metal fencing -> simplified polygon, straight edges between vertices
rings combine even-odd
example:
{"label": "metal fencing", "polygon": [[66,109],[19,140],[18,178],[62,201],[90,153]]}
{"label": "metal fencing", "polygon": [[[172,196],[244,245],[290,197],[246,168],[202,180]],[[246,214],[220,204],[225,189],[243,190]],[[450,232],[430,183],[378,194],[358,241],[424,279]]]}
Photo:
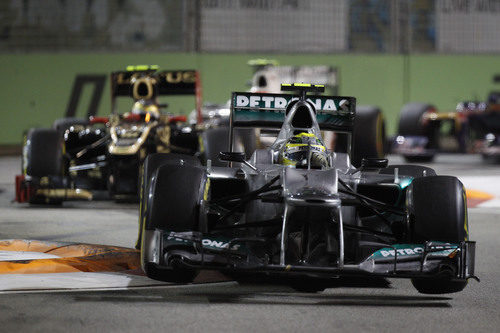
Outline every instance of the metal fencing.
{"label": "metal fencing", "polygon": [[247,52],[296,53],[448,53],[456,54],[500,53],[500,0],[183,0],[5,0],[0,2],[0,52],[33,52],[38,51],[61,52],[132,52],[136,51],[157,52],[177,51],[182,52],[216,52],[239,53]]}

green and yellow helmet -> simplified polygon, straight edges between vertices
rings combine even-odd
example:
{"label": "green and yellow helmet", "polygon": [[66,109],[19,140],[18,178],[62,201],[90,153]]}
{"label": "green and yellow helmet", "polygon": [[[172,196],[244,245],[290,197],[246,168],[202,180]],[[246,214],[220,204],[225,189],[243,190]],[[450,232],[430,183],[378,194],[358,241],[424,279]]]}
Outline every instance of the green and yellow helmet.
{"label": "green and yellow helmet", "polygon": [[329,161],[326,147],[322,141],[313,133],[301,132],[291,137],[290,137],[281,150],[279,154],[279,163],[284,165],[293,166],[299,168],[324,168],[329,166]]}

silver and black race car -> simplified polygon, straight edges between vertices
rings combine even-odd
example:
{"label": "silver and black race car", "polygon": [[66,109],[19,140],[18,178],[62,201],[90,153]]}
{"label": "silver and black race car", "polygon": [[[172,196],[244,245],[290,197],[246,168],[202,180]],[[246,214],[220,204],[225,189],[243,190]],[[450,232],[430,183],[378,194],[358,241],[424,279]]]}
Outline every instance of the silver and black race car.
{"label": "silver and black race car", "polygon": [[141,198],[139,243],[143,270],[150,278],[174,282],[191,282],[200,270],[216,270],[238,278],[250,275],[262,275],[276,277],[298,290],[311,292],[323,290],[339,277],[375,277],[410,278],[417,290],[423,293],[449,293],[463,291],[469,278],[474,278],[475,242],[468,239],[468,224],[465,192],[462,183],[453,176],[437,176],[432,168],[413,165],[388,165],[387,159],[364,159],[361,168],[354,168],[350,161],[350,143],[346,149],[347,153],[327,151],[320,131],[335,131],[347,136],[346,142],[351,142],[357,100],[351,97],[307,95],[308,92],[324,92],[324,86],[303,84],[283,84],[282,90],[299,92],[296,94],[233,93],[231,101],[231,129],[241,127],[280,129],[275,142],[268,148],[256,150],[249,160],[231,146],[218,156],[228,164],[224,167],[203,166],[190,157],[161,154],[149,155],[145,162]]}
{"label": "silver and black race car", "polygon": [[[193,155],[198,152],[198,134],[195,128],[186,124],[186,116],[161,111],[167,105],[158,103],[158,97],[168,95],[191,95],[196,97],[197,106],[201,106],[201,95],[199,73],[194,70],[179,70],[157,71],[157,66],[128,66],[126,71],[118,71],[111,74],[112,113],[105,117],[90,117],[90,119],[66,118],[56,120],[52,129],[37,128],[31,129],[26,134],[23,150],[22,174],[16,177],[16,200],[20,202],[41,203],[59,203],[64,200],[109,198],[117,200],[133,200],[138,198],[139,182],[139,170],[147,154],[161,152]],[[127,112],[120,112],[118,97],[126,97],[128,103],[132,98],[133,106],[127,105]]]}

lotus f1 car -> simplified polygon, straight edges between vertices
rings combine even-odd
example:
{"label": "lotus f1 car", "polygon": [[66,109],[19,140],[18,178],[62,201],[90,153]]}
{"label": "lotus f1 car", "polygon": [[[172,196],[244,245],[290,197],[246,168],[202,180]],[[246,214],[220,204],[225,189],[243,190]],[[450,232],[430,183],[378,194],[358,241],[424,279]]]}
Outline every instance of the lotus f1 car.
{"label": "lotus f1 car", "polygon": [[226,167],[201,166],[190,158],[153,154],[146,159],[143,176],[143,195],[141,200],[139,241],[143,271],[151,278],[166,281],[191,282],[200,269],[213,269],[238,277],[256,274],[278,277],[298,290],[313,292],[323,290],[336,278],[348,276],[409,278],[421,293],[448,293],[461,291],[474,275],[475,242],[469,241],[466,199],[462,183],[453,176],[437,176],[431,168],[411,165],[387,165],[387,159],[364,159],[361,168],[351,166],[349,146],[346,153],[331,152],[325,148],[320,130],[345,133],[351,139],[355,119],[356,99],[351,97],[305,95],[309,92],[322,92],[325,87],[305,84],[282,85],[283,90],[297,91],[298,95],[233,92],[231,102],[231,127],[280,128],[279,135],[271,148],[256,150],[248,161],[241,152],[220,152],[220,159],[229,163]]}
{"label": "lotus f1 car", "polygon": [[[109,117],[92,117],[88,119],[67,118],[56,120],[52,129],[32,129],[28,131],[23,149],[23,174],[16,177],[16,200],[20,202],[41,203],[58,203],[64,200],[110,198],[117,200],[130,200],[138,197],[139,179],[139,169],[148,154],[159,152],[178,153],[193,155],[198,151],[198,134],[190,127],[184,124],[186,117],[160,112],[160,108],[167,106],[158,103],[158,97],[165,95],[191,95],[196,96],[197,105],[201,105],[201,101],[198,72],[191,70],[163,71],[157,73],[157,66],[128,66],[126,71],[115,72],[111,74],[112,113]],[[131,111],[122,114],[118,112],[118,97],[132,97],[134,103]]]}
{"label": "lotus f1 car", "polygon": [[[408,162],[422,162],[431,161],[437,152],[468,153],[479,153],[487,160],[500,160],[500,92],[491,92],[485,102],[475,101],[466,101],[458,104],[455,111],[447,112],[438,112],[434,106],[426,103],[409,103],[401,109],[398,132],[393,143],[392,152],[403,155]],[[500,82],[500,76],[494,80]]]}

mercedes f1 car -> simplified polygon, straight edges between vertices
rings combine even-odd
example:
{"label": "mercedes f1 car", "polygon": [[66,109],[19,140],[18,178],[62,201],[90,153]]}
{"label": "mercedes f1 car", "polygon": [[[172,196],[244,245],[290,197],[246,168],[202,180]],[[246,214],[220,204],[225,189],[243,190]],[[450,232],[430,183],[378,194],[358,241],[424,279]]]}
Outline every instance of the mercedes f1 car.
{"label": "mercedes f1 car", "polygon": [[[467,153],[479,153],[487,160],[500,160],[500,92],[491,92],[485,102],[475,101],[467,101],[458,103],[455,111],[447,112],[438,112],[433,105],[426,103],[409,103],[401,109],[398,132],[393,143],[392,152],[403,155],[408,162],[430,162],[438,152]],[[500,76],[494,80],[500,82]]]}
{"label": "mercedes f1 car", "polygon": [[150,278],[173,282],[191,282],[199,270],[211,269],[220,271],[238,278],[255,274],[276,277],[298,290],[310,292],[325,290],[336,278],[345,276],[410,278],[414,286],[422,293],[449,293],[461,291],[474,275],[475,242],[468,240],[469,233],[465,192],[462,184],[456,177],[436,175],[432,168],[412,165],[387,165],[387,159],[364,159],[361,168],[351,166],[349,144],[346,153],[333,152],[326,149],[320,131],[334,131],[347,135],[350,141],[354,125],[356,100],[352,97],[305,95],[309,92],[323,92],[324,86],[301,84],[282,85],[284,91],[297,91],[298,95],[233,92],[231,102],[231,129],[240,127],[279,128],[279,133],[271,148],[256,150],[248,160],[230,145],[227,152],[220,152],[220,159],[228,163],[225,167],[202,166],[190,157],[161,154],[150,155],[145,161],[141,202],[139,243],[143,270]]}
{"label": "mercedes f1 car", "polygon": [[[23,149],[22,174],[16,177],[16,200],[20,202],[41,203],[59,203],[64,200],[110,198],[117,200],[130,200],[138,197],[139,179],[139,169],[148,154],[160,152],[177,153],[192,155],[198,151],[198,134],[190,126],[184,125],[187,117],[161,112],[160,108],[167,106],[158,103],[158,97],[165,95],[191,95],[196,96],[197,105],[201,105],[199,72],[191,70],[157,71],[157,66],[128,66],[126,71],[111,73],[112,114],[108,117],[92,117],[88,119],[67,118],[56,120],[52,129],[33,128],[27,132]],[[132,97],[134,103],[130,112],[118,113],[118,97]]]}

